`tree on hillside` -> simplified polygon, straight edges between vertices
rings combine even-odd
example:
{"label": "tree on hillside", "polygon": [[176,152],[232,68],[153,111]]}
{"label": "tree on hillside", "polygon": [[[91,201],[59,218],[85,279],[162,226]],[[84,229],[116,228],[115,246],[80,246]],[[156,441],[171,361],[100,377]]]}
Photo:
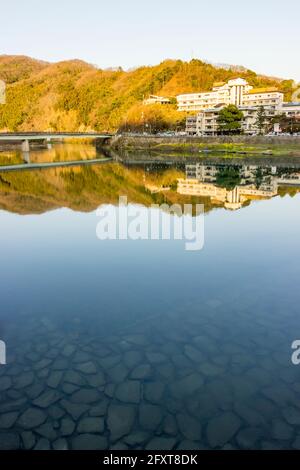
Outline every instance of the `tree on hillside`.
{"label": "tree on hillside", "polygon": [[257,117],[255,123],[259,131],[259,134],[261,134],[265,133],[267,124],[268,124],[268,120],[266,114],[264,106],[260,106],[257,113]]}
{"label": "tree on hillside", "polygon": [[220,111],[217,119],[219,132],[229,134],[237,134],[241,133],[242,127],[242,121],[244,117],[243,113],[234,105],[229,105],[225,107]]}

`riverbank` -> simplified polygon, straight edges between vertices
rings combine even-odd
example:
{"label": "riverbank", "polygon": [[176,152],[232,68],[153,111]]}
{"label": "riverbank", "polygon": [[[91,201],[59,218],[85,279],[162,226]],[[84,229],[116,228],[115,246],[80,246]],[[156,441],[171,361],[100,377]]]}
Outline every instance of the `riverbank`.
{"label": "riverbank", "polygon": [[242,136],[195,137],[174,137],[140,136],[115,136],[111,142],[111,147],[116,150],[130,152],[146,152],[154,154],[183,155],[194,155],[199,154],[199,156],[210,154],[214,155],[218,154],[223,157],[230,156],[234,156],[238,157],[243,155],[256,156],[283,156],[300,157],[300,137],[290,137],[288,136],[276,137],[254,136],[256,137]]}

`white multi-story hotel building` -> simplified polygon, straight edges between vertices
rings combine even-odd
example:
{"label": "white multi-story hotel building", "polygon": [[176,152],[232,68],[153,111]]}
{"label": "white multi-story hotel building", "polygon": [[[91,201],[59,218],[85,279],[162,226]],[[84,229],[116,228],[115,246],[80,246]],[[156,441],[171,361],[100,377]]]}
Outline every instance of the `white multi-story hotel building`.
{"label": "white multi-story hotel building", "polygon": [[236,106],[252,106],[264,106],[277,107],[282,104],[284,95],[274,88],[270,88],[254,89],[246,80],[239,78],[225,82],[215,83],[211,92],[207,92],[188,94],[184,94],[177,96],[178,110],[191,113],[192,112],[198,112],[213,108],[217,106],[226,106],[232,104]]}

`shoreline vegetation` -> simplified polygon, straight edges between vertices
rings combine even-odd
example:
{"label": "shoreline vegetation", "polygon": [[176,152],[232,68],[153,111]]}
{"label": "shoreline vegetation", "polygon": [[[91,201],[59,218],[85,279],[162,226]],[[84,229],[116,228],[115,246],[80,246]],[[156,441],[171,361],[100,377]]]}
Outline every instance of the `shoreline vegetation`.
{"label": "shoreline vegetation", "polygon": [[117,136],[111,143],[111,147],[116,150],[129,152],[146,152],[152,154],[159,154],[178,155],[187,157],[192,155],[194,157],[198,154],[199,158],[209,155],[224,157],[228,156],[237,158],[247,156],[273,156],[300,157],[300,137],[279,137],[271,138],[262,136],[254,137],[241,136],[235,137],[224,137],[224,136],[205,138],[185,137],[175,138],[177,137],[163,138],[152,136]]}

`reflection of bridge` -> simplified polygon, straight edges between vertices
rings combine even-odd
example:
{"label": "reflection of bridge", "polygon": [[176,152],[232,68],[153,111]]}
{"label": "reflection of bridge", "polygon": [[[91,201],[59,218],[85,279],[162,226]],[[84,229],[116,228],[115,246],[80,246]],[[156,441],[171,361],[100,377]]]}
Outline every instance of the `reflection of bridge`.
{"label": "reflection of bridge", "polygon": [[104,163],[108,162],[112,160],[111,158],[100,158],[96,159],[71,161],[47,162],[49,163],[34,163],[6,165],[0,166],[0,172],[16,171],[21,170],[28,170],[45,169],[61,167],[67,167],[80,166],[96,164]]}

